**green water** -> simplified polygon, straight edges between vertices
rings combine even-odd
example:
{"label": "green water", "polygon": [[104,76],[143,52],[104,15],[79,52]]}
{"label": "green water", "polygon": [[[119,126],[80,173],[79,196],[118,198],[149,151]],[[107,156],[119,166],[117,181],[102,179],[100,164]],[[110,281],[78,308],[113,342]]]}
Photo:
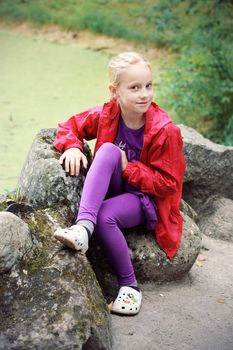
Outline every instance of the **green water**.
{"label": "green water", "polygon": [[29,37],[12,32],[0,31],[0,156],[1,160],[0,171],[0,193],[14,190],[24,162],[36,133],[42,128],[56,127],[59,121],[63,121],[72,115],[89,107],[103,103],[108,99],[107,82],[107,67],[109,58],[106,54],[86,49],[77,45],[53,43],[36,37]]}
{"label": "green water", "polygon": [[[56,42],[52,42],[34,35],[27,35],[9,31],[0,30],[0,160],[0,194],[14,190],[22,168],[35,135],[42,128],[56,127],[58,123],[67,119],[72,115],[93,106],[102,104],[109,99],[107,68],[110,56],[106,53],[85,48],[83,43],[70,43],[64,44]],[[152,61],[156,84],[158,83],[161,67],[156,60]]]}

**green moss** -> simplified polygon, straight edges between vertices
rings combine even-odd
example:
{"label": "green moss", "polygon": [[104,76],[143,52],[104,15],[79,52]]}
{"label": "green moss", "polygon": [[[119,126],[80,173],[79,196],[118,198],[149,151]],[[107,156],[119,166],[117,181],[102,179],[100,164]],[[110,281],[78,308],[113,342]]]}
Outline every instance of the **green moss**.
{"label": "green moss", "polygon": [[3,211],[13,202],[10,202],[10,204],[6,203],[7,202],[4,202],[0,203],[0,211]]}
{"label": "green moss", "polygon": [[21,268],[26,270],[27,271],[31,274],[34,274],[42,269],[45,265],[49,265],[51,259],[50,258],[47,250],[43,248],[42,250],[37,249],[33,251],[33,256],[29,258],[27,258],[22,261]]}
{"label": "green moss", "polygon": [[[92,318],[97,325],[102,325],[104,321],[103,314],[108,313],[107,309],[107,305],[104,300],[102,296],[102,292],[100,287],[96,279],[96,277],[89,263],[86,263],[85,259],[83,260],[80,259],[78,263],[77,269],[77,273],[74,273],[74,271],[70,271],[67,265],[67,270],[63,271],[63,277],[70,281],[70,282],[74,280],[79,286],[85,296],[87,297],[88,301],[87,303],[91,312]],[[92,297],[97,294],[98,294],[97,298]],[[93,289],[93,293],[89,291]],[[99,303],[96,302],[99,300]]]}
{"label": "green moss", "polygon": [[29,226],[31,230],[33,235],[42,245],[35,246],[31,256],[24,259],[22,263],[23,264],[23,268],[32,273],[34,273],[39,270],[44,266],[49,263],[51,259],[49,255],[50,249],[52,242],[52,237],[51,230],[48,223],[48,220],[45,215],[42,211],[36,211],[36,212],[24,218],[24,220]]}
{"label": "green moss", "polygon": [[51,233],[51,229],[49,227],[47,218],[43,212],[38,210],[34,214],[30,216],[25,218],[26,223],[29,225],[37,239],[41,241],[42,241],[42,243],[46,244],[49,242],[50,242]]}
{"label": "green moss", "polygon": [[[4,331],[20,322],[24,328],[31,332],[31,324],[46,313],[46,325],[63,323],[64,314],[70,311],[76,321],[69,331],[72,336],[77,334],[84,343],[87,339],[87,329],[93,324],[104,327],[108,327],[107,308],[102,296],[102,294],[90,265],[87,261],[85,257],[77,257],[75,253],[69,250],[64,250],[59,253],[56,249],[53,251],[60,254],[56,259],[51,253],[54,242],[52,235],[52,228],[51,223],[55,219],[55,214],[61,220],[61,215],[65,215],[66,210],[61,214],[63,208],[59,207],[55,209],[38,210],[24,218],[24,220],[30,227],[33,235],[39,243],[34,248],[30,255],[25,257],[17,267],[17,272],[19,277],[9,279],[9,276],[0,276],[0,299],[4,300],[4,304],[0,306],[3,309],[2,316],[0,314],[1,331]],[[87,310],[80,319],[80,311],[82,307],[78,305],[74,305],[74,310],[70,309],[69,302],[70,296],[69,287],[71,291],[77,289],[88,299],[84,301],[87,306]],[[13,305],[18,304],[17,310]],[[51,222],[48,217],[50,215],[52,218]]]}

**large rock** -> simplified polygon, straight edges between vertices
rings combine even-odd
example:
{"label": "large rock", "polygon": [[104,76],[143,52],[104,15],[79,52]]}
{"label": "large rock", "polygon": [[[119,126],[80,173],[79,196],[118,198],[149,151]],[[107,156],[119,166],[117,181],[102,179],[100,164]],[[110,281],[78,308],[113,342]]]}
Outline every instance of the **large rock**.
{"label": "large rock", "polygon": [[7,212],[0,212],[0,273],[6,273],[32,249],[32,238],[29,226],[23,221],[19,218],[11,213]]}
{"label": "large rock", "polygon": [[182,240],[178,252],[172,260],[168,259],[164,253],[155,242],[154,234],[150,234],[138,231],[130,232],[126,235],[127,240],[128,240],[132,258],[136,273],[139,281],[144,282],[152,281],[155,282],[162,282],[180,279],[186,275],[193,265],[200,251],[201,245],[202,235],[198,227],[192,219],[184,213],[183,215],[184,220],[183,227]]}
{"label": "large rock", "polygon": [[[165,254],[156,243],[153,233],[146,232],[145,226],[141,226],[125,231],[125,235],[129,246],[129,250],[135,270],[136,276],[140,283],[147,282],[155,282],[160,283],[180,279],[186,275],[193,265],[200,251],[201,245],[202,235],[197,225],[187,214],[183,213],[184,220],[182,241],[179,250],[172,260],[168,259]],[[103,258],[104,253],[93,237],[92,248],[89,254],[93,267],[105,293],[107,297],[113,297],[117,289],[117,282],[107,260]]]}
{"label": "large rock", "polygon": [[233,241],[233,201],[227,198],[221,197],[216,195],[209,198],[208,199],[203,207],[201,212],[199,216],[199,226],[202,232],[206,235],[217,239],[221,239],[231,241]]}
{"label": "large rock", "polygon": [[[77,207],[79,205],[81,193],[84,181],[84,173],[82,170],[79,177],[65,176],[67,175],[58,161],[60,154],[53,146],[53,141],[55,137],[55,129],[42,129],[37,135],[33,143],[22,171],[19,179],[18,186],[20,193],[24,200],[37,206],[42,208],[51,207],[60,203],[67,205],[73,213],[76,213]],[[84,152],[90,163],[91,154],[89,148],[85,142],[84,144]]]}
{"label": "large rock", "polygon": [[193,129],[183,125],[180,125],[181,130],[184,141],[184,152],[187,164],[186,172],[184,178],[184,188],[183,195],[185,200],[199,213],[202,209],[202,204],[204,204],[207,198],[213,195],[218,194],[227,198],[233,199],[233,147],[216,144],[205,138]]}
{"label": "large rock", "polygon": [[[52,145],[55,133],[54,130],[42,130],[37,136],[33,144],[19,182],[21,191],[29,202],[37,204],[39,206],[53,206],[57,203],[61,203],[63,207],[65,204],[68,208],[72,207],[73,213],[78,203],[83,183],[83,177],[73,178],[65,175],[64,171],[56,159],[60,156],[54,149]],[[188,216],[195,220],[197,215],[185,202],[182,202],[182,210],[186,210],[185,219],[184,231],[183,237],[182,249],[172,263],[157,246],[153,237],[147,234],[144,228],[132,235],[128,236],[130,248],[133,253],[132,257],[136,268],[139,273],[139,279],[143,279],[154,281],[164,281],[179,278],[188,272],[195,260],[200,248],[200,232],[195,224]],[[43,162],[43,166],[35,172],[30,169],[38,167],[38,162]],[[146,271],[146,268],[154,270],[150,276]],[[37,182],[39,177],[41,177],[39,187],[37,187]],[[145,277],[140,278],[140,271],[142,271],[141,275]],[[100,262],[103,257],[99,256]],[[77,187],[79,192],[77,194]]]}
{"label": "large rock", "polygon": [[[111,319],[103,296],[91,266],[86,257],[65,248],[53,238],[52,233],[57,226],[66,226],[67,210],[61,207],[59,211],[48,209],[25,213],[25,207],[23,205],[25,218],[32,230],[34,247],[30,254],[25,258],[8,274],[0,275],[0,349],[29,350],[78,349],[103,350],[111,349],[112,344],[111,327]],[[16,206],[17,213],[22,215],[23,211]],[[14,216],[10,213],[1,213],[10,217]],[[20,220],[16,215],[15,219]]]}

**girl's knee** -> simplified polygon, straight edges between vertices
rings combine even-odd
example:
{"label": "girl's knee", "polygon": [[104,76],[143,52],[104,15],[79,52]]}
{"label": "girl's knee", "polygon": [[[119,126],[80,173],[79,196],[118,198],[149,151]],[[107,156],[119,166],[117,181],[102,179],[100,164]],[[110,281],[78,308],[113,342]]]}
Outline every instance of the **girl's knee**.
{"label": "girl's knee", "polygon": [[109,155],[117,154],[117,155],[121,154],[119,147],[118,148],[115,144],[108,142],[104,143],[103,143],[97,152],[98,155],[98,153],[102,153],[111,154]]}
{"label": "girl's knee", "polygon": [[105,161],[110,160],[108,161],[113,161],[113,162],[121,160],[121,152],[119,148],[115,145],[113,143],[107,142],[100,147],[96,154],[96,158],[98,155],[98,158],[103,157]]}

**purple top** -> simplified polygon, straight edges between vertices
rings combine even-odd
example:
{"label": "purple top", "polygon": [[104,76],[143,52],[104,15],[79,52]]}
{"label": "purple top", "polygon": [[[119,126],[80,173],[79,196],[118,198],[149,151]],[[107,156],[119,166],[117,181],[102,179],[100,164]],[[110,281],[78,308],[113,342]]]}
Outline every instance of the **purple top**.
{"label": "purple top", "polygon": [[125,151],[128,161],[131,162],[140,160],[141,150],[143,145],[144,127],[144,126],[138,129],[132,129],[126,126],[124,122],[122,117],[120,117],[119,122],[119,124],[117,134],[114,143],[121,149]]}
{"label": "purple top", "polygon": [[[116,145],[121,149],[125,151],[128,161],[131,162],[139,161],[143,144],[144,126],[138,129],[132,129],[126,126],[124,122],[122,117],[120,116],[117,134],[114,143]],[[156,210],[156,206],[152,197],[140,191],[132,185],[125,183],[125,191],[136,194],[140,199],[145,215],[148,229],[153,230],[157,220]]]}

